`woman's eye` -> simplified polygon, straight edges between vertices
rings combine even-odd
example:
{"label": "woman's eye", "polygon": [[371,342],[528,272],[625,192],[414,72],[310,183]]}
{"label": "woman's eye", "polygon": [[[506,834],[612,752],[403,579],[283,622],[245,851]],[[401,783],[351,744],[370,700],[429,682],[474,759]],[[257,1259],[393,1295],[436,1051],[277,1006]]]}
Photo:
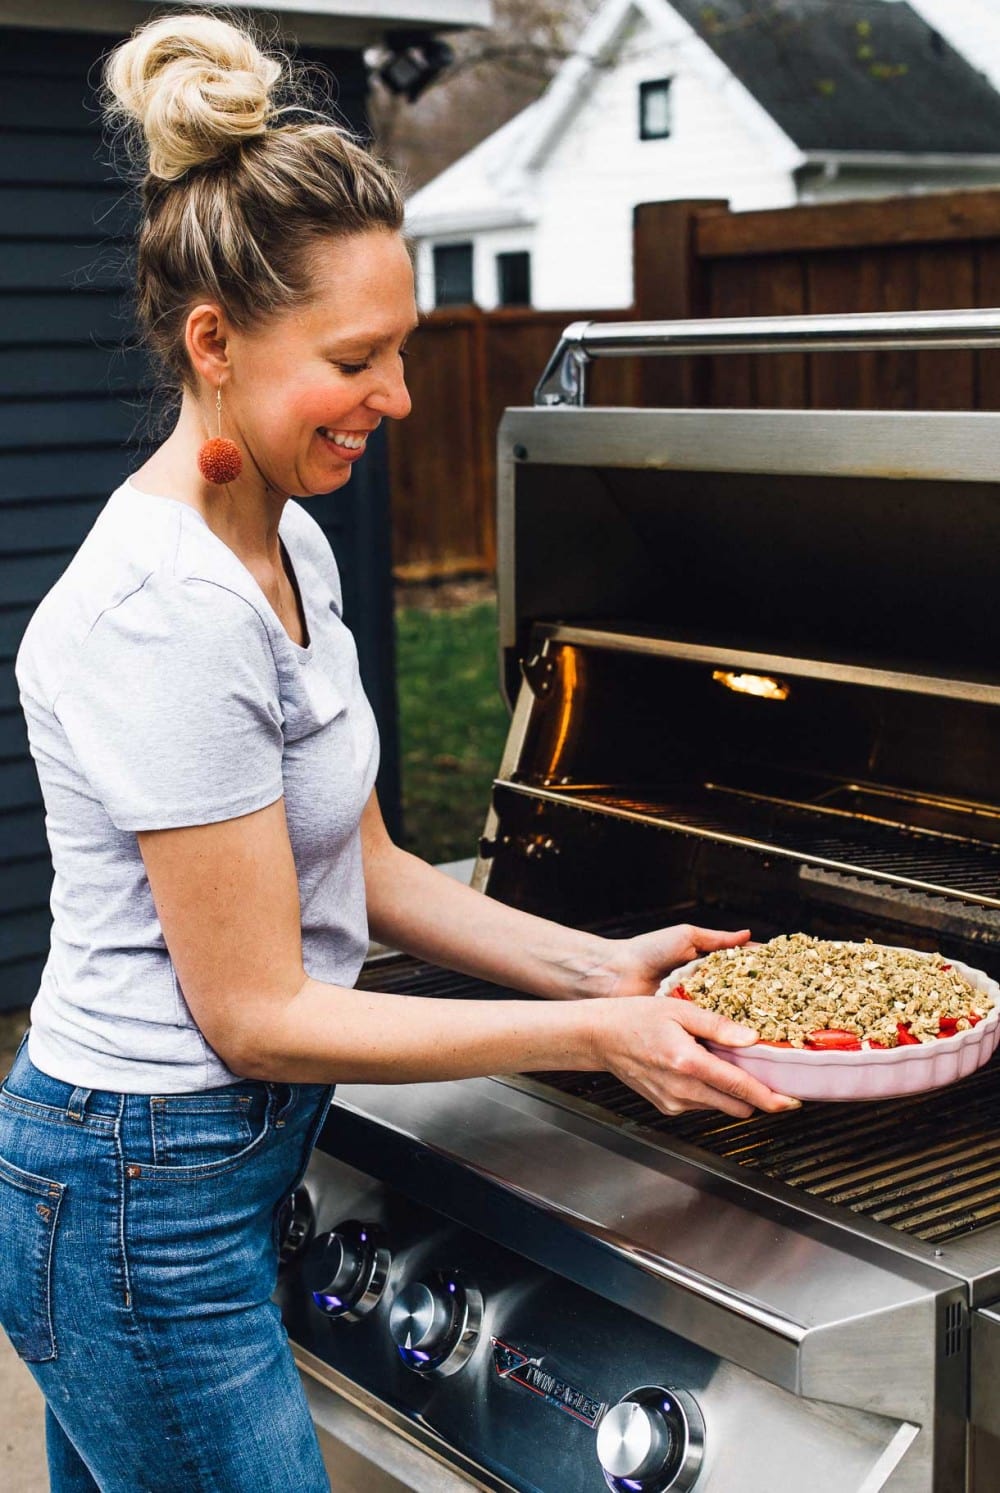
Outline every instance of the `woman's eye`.
{"label": "woman's eye", "polygon": [[360,364],[341,363],[335,364],[343,374],[350,376],[359,374],[370,368],[370,362],[358,363]]}

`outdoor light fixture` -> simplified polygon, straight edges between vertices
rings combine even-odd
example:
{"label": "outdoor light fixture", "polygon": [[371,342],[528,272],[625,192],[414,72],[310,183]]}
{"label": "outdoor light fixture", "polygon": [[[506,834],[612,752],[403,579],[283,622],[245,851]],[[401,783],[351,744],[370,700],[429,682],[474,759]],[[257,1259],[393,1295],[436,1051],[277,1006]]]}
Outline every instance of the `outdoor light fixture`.
{"label": "outdoor light fixture", "polygon": [[387,37],[388,57],[375,68],[376,75],[392,93],[405,96],[411,104],[454,61],[454,53],[450,46],[437,38],[418,34],[401,34]]}

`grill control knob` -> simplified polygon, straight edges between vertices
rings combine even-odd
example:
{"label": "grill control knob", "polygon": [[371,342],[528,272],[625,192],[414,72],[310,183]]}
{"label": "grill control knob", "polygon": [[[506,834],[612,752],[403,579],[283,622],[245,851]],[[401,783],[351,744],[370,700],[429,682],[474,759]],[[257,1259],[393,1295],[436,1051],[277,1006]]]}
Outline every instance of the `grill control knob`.
{"label": "grill control knob", "polygon": [[597,1454],[608,1486],[617,1493],[665,1493],[669,1489],[681,1493],[693,1488],[699,1474],[704,1450],[704,1422],[696,1401],[684,1391],[646,1385],[631,1391],[604,1415],[597,1432]]}
{"label": "grill control knob", "polygon": [[389,1317],[389,1329],[403,1362],[415,1372],[443,1376],[454,1373],[466,1362],[475,1345],[482,1321],[482,1297],[476,1288],[464,1282],[454,1273],[439,1271],[404,1287],[393,1300]]}
{"label": "grill control knob", "polygon": [[303,1278],[317,1307],[327,1315],[352,1321],[363,1317],[377,1305],[384,1289],[391,1261],[390,1252],[382,1245],[379,1228],[371,1223],[349,1220],[338,1225],[335,1230],[314,1240],[303,1261]]}

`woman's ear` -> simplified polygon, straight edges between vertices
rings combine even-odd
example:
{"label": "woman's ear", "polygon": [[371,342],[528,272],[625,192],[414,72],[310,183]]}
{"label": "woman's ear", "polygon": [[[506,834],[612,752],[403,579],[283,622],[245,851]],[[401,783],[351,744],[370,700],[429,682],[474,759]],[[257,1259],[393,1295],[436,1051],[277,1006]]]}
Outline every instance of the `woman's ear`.
{"label": "woman's ear", "polygon": [[188,316],[185,328],[185,345],[192,368],[212,387],[217,387],[229,371],[230,363],[228,352],[228,330],[224,313],[219,306],[213,303],[201,303],[192,309]]}

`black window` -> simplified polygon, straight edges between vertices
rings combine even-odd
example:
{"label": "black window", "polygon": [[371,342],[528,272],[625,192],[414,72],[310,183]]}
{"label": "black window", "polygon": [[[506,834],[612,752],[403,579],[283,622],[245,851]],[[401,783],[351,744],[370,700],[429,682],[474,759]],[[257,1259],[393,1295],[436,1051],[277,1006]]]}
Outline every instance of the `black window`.
{"label": "black window", "polygon": [[503,252],[496,256],[499,305],[504,306],[531,305],[530,253],[528,251]]}
{"label": "black window", "polygon": [[671,79],[655,80],[639,84],[639,128],[640,140],[667,138],[671,132],[672,118]]}
{"label": "black window", "polygon": [[473,247],[471,243],[436,245],[433,250],[435,292],[435,304],[438,306],[473,303]]}

